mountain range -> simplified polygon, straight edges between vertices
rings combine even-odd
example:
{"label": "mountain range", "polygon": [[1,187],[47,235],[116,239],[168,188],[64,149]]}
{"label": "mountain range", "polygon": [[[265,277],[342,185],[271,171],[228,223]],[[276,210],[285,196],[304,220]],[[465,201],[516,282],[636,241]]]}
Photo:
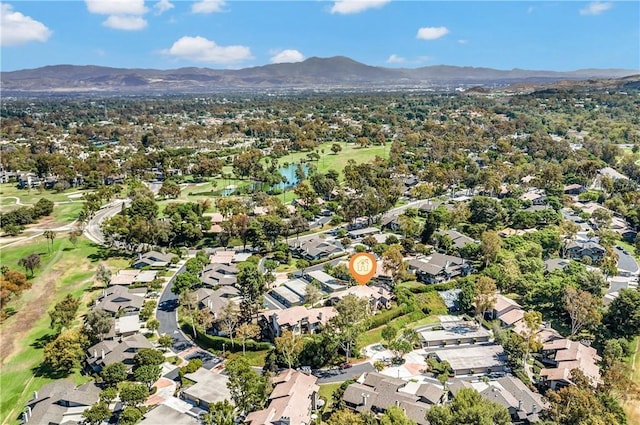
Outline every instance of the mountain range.
{"label": "mountain range", "polygon": [[266,89],[403,89],[411,88],[436,89],[476,86],[496,87],[520,83],[549,83],[565,80],[581,80],[609,78],[620,78],[640,73],[640,70],[610,69],[585,69],[567,72],[526,70],[521,69],[499,70],[488,68],[451,66],[441,65],[416,68],[388,68],[367,65],[342,56],[327,58],[312,57],[301,62],[276,64],[239,69],[217,69],[190,67],[169,70],[112,68],[99,66],[58,65],[0,73],[0,88],[6,94],[13,92],[55,92],[174,93],[216,92],[237,90]]}

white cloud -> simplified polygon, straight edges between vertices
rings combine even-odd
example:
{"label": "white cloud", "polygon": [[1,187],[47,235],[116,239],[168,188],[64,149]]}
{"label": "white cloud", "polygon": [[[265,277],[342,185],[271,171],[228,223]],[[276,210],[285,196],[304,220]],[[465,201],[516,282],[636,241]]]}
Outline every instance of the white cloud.
{"label": "white cloud", "polygon": [[193,13],[207,14],[221,12],[225,4],[225,0],[200,0],[192,5],[191,9]]}
{"label": "white cloud", "polygon": [[175,7],[169,0],[161,0],[157,2],[153,6],[156,11],[156,14],[160,15],[161,14]]}
{"label": "white cloud", "polygon": [[147,25],[147,21],[143,18],[138,16],[127,16],[111,15],[104,21],[102,25],[110,28],[122,30],[132,31],[144,29]]}
{"label": "white cloud", "polygon": [[387,60],[386,59],[386,63],[395,64],[403,63],[406,62],[406,59],[402,57],[395,54],[391,54]]}
{"label": "white cloud", "polygon": [[380,8],[390,2],[390,0],[339,0],[335,1],[331,9],[331,13],[346,14],[352,14],[359,13],[368,9],[376,8]]}
{"label": "white cloud", "polygon": [[468,40],[464,39],[459,39],[458,42],[460,44],[468,44]]}
{"label": "white cloud", "polygon": [[195,62],[205,62],[225,64],[229,64],[251,59],[253,59],[249,47],[239,45],[225,46],[219,46],[214,42],[200,36],[193,37],[187,36],[183,36],[178,40],[168,49],[162,50],[162,53],[181,59],[189,60]]}
{"label": "white cloud", "polygon": [[599,2],[591,2],[588,6],[584,8],[579,11],[580,15],[598,15],[612,8],[614,3],[608,2]]}
{"label": "white cloud", "polygon": [[426,40],[434,40],[442,37],[449,33],[449,31],[446,27],[442,26],[443,27],[424,27],[419,29],[417,33],[416,38]]}
{"label": "white cloud", "polygon": [[22,13],[14,11],[11,5],[2,3],[0,6],[0,45],[5,46],[15,46],[24,44],[33,41],[46,42],[53,32],[42,23],[22,14]]}
{"label": "white cloud", "polygon": [[276,53],[270,58],[270,63],[289,63],[300,62],[304,60],[304,55],[300,51],[291,49],[287,49]]}
{"label": "white cloud", "polygon": [[147,10],[144,4],[144,0],[84,0],[90,13],[106,15],[143,15]]}

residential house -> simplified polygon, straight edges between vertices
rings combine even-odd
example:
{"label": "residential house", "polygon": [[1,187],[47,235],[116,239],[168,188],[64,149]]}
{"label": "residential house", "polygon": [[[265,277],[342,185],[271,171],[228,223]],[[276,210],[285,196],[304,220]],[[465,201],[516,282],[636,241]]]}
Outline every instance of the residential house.
{"label": "residential house", "polygon": [[231,393],[227,386],[229,378],[225,375],[213,372],[205,368],[200,368],[192,373],[188,373],[183,376],[196,384],[182,389],[182,398],[186,401],[204,410],[209,410],[209,404],[231,399]]}
{"label": "residential house", "polygon": [[283,330],[289,330],[296,334],[308,334],[315,333],[319,330],[320,326],[324,325],[333,317],[337,315],[336,310],[332,307],[307,308],[303,306],[296,306],[289,308],[275,311],[273,310],[264,312],[260,314],[261,325],[272,338],[281,336]]}
{"label": "residential house", "polygon": [[523,201],[530,201],[534,205],[542,205],[546,204],[547,199],[545,194],[540,190],[532,190],[534,191],[529,191],[521,195],[519,199]]}
{"label": "residential house", "polygon": [[302,279],[292,279],[273,289],[268,293],[274,298],[285,306],[290,307],[304,304],[306,300],[308,282]]}
{"label": "residential house", "polygon": [[370,372],[363,375],[357,382],[350,385],[346,388],[343,397],[346,406],[358,412],[364,412],[369,411],[375,414],[383,414],[389,407],[396,406],[404,410],[405,414],[419,425],[427,425],[426,414],[432,405],[440,403],[443,391],[440,387],[429,383],[422,384],[409,390],[412,383],[375,372]]}
{"label": "residential house", "polygon": [[208,288],[200,288],[195,293],[198,302],[198,306],[201,310],[205,308],[209,310],[216,321],[220,316],[223,310],[230,302],[235,301],[239,306],[240,298],[240,292],[235,286],[225,285],[219,287],[215,290]]}
{"label": "residential house", "polygon": [[440,233],[447,235],[451,240],[454,248],[459,250],[468,244],[479,244],[479,241],[465,235],[461,233],[454,229],[449,229]]}
{"label": "residential house", "polygon": [[355,285],[341,291],[333,293],[327,301],[327,305],[334,305],[348,295],[354,295],[358,297],[367,299],[369,301],[370,311],[374,312],[381,309],[386,309],[391,307],[391,302],[392,296],[390,291],[382,286]]}
{"label": "residential house", "polygon": [[94,404],[98,402],[101,390],[95,383],[91,382],[78,387],[70,380],[65,379],[54,381],[42,387],[39,391],[35,391],[32,399],[27,402],[25,411],[22,416],[22,424],[28,424],[26,423],[37,425],[42,424],[53,425],[82,423],[82,413]]}
{"label": "residential house", "polygon": [[460,289],[452,289],[445,291],[439,291],[438,294],[446,305],[449,312],[455,312],[459,311],[459,295],[462,290]]}
{"label": "residential house", "polygon": [[319,283],[322,289],[326,292],[330,293],[343,290],[347,288],[346,282],[345,282],[334,277],[321,270],[314,270],[312,271],[306,272],[303,276],[304,279],[310,283],[312,283],[315,281]]}
{"label": "residential house", "polygon": [[237,266],[218,263],[207,265],[200,274],[201,283],[206,287],[216,288],[220,286],[231,286],[237,284],[237,275],[238,271]]}
{"label": "residential house", "polygon": [[150,251],[146,253],[141,255],[140,255],[138,259],[133,263],[132,267],[138,269],[146,267],[157,268],[163,268],[168,266],[174,258],[178,258],[176,255],[171,253],[165,254],[155,251]]}
{"label": "residential house", "polygon": [[496,294],[496,300],[491,310],[487,314],[491,320],[499,319],[504,316],[508,313],[515,310],[522,310],[522,307],[515,301],[501,294]]}
{"label": "residential house", "polygon": [[532,391],[520,380],[512,376],[506,376],[485,383],[479,382],[471,383],[467,381],[461,380],[456,381],[449,385],[449,391],[455,396],[461,389],[468,388],[477,390],[483,398],[489,401],[497,403],[507,408],[514,424],[528,424],[535,423],[540,421],[540,413],[548,407],[548,402],[545,401],[541,395]]}
{"label": "residential house", "polygon": [[576,183],[576,184],[565,185],[564,188],[564,194],[571,195],[578,195],[582,193],[586,190],[585,186]]}
{"label": "residential house", "polygon": [[157,276],[157,271],[153,270],[121,270],[110,279],[109,286],[129,286],[133,285],[136,286],[139,284],[149,284],[155,280]]}
{"label": "residential house", "polygon": [[138,351],[144,348],[155,348],[143,335],[135,334],[117,341],[113,340],[107,340],[99,342],[87,350],[87,363],[94,371],[99,372],[103,367],[113,363],[122,362],[130,368],[134,365],[134,358]]}
{"label": "residential house", "polygon": [[310,261],[316,261],[333,255],[340,254],[344,252],[342,248],[328,241],[318,238],[311,238],[313,239],[297,240],[293,240],[288,243],[293,256],[297,258],[301,258]]}
{"label": "residential house", "polygon": [[[144,303],[144,295],[140,295],[133,292],[122,286],[114,286],[103,291],[104,295],[99,300],[94,307],[96,309],[101,309],[114,316],[121,316],[138,315]],[[146,292],[146,289],[142,289]]]}
{"label": "residential house", "polygon": [[372,235],[379,233],[380,233],[380,229],[373,227],[366,227],[364,228],[356,229],[348,231],[348,237],[354,240],[356,240],[367,237],[367,236]]}
{"label": "residential house", "polygon": [[459,257],[434,252],[425,257],[415,259],[408,261],[408,269],[414,272],[417,279],[421,282],[429,284],[434,283],[441,283],[457,277],[465,276],[471,273],[472,269],[471,263]]}
{"label": "residential house", "polygon": [[604,257],[607,251],[599,243],[589,240],[573,240],[568,245],[566,249],[566,254],[569,258],[576,259],[581,259],[584,257],[589,257],[593,263],[599,263]]}
{"label": "residential house", "polygon": [[[441,362],[447,361],[452,369],[455,376],[467,375],[486,374],[505,371],[507,356],[502,346],[493,344],[473,344],[473,341],[471,345],[464,345],[450,349],[439,349],[427,355],[434,356]],[[460,343],[465,343],[473,334],[460,335],[466,339]],[[487,332],[481,326],[477,329],[482,329],[481,333]],[[424,339],[426,332],[422,332]],[[473,330],[475,334],[478,330]]]}
{"label": "residential house", "polygon": [[306,374],[292,369],[286,369],[277,374],[272,380],[273,390],[270,395],[265,409],[249,413],[244,422],[249,425],[312,425],[312,412],[317,409],[317,404],[319,387],[315,376]]}
{"label": "residential house", "polygon": [[542,362],[550,367],[541,370],[540,375],[545,385],[552,389],[573,384],[571,377],[571,370],[576,369],[580,369],[594,387],[601,382],[600,372],[598,364],[601,360],[601,358],[593,347],[587,346],[577,341],[573,341],[565,338],[554,339],[543,344],[542,351],[543,356]]}
{"label": "residential house", "polygon": [[168,404],[160,404],[145,412],[142,422],[137,423],[140,425],[156,425],[160,424],[183,425],[198,425],[203,423],[195,417],[175,409]]}

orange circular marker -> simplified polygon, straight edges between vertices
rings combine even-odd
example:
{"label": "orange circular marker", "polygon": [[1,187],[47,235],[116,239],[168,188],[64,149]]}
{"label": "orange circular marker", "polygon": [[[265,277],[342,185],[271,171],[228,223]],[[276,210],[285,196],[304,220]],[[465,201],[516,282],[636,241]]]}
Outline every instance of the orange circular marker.
{"label": "orange circular marker", "polygon": [[351,257],[349,264],[349,269],[351,274],[360,285],[364,285],[373,277],[376,272],[377,262],[374,256],[369,253],[358,253]]}

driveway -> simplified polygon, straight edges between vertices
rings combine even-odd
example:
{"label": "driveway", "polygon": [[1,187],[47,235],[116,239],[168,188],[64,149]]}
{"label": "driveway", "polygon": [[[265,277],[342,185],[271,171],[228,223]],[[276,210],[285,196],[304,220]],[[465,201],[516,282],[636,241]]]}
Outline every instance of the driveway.
{"label": "driveway", "polygon": [[616,246],[616,252],[618,255],[618,270],[621,275],[626,273],[633,275],[637,275],[640,269],[637,262],[631,253],[625,250],[621,246]]}
{"label": "driveway", "polygon": [[318,377],[318,383],[321,384],[343,382],[347,380],[352,379],[364,373],[376,371],[371,363],[366,362],[364,363],[358,364],[346,369],[338,369],[318,370],[313,372],[314,376]]}
{"label": "driveway", "polygon": [[173,349],[176,351],[182,351],[194,345],[184,334],[180,329],[177,320],[178,296],[171,291],[174,281],[177,276],[185,271],[186,267],[184,263],[177,272],[173,275],[165,286],[164,290],[159,300],[158,307],[156,313],[156,317],[160,324],[158,330],[159,335],[166,334],[172,336],[174,340]]}

